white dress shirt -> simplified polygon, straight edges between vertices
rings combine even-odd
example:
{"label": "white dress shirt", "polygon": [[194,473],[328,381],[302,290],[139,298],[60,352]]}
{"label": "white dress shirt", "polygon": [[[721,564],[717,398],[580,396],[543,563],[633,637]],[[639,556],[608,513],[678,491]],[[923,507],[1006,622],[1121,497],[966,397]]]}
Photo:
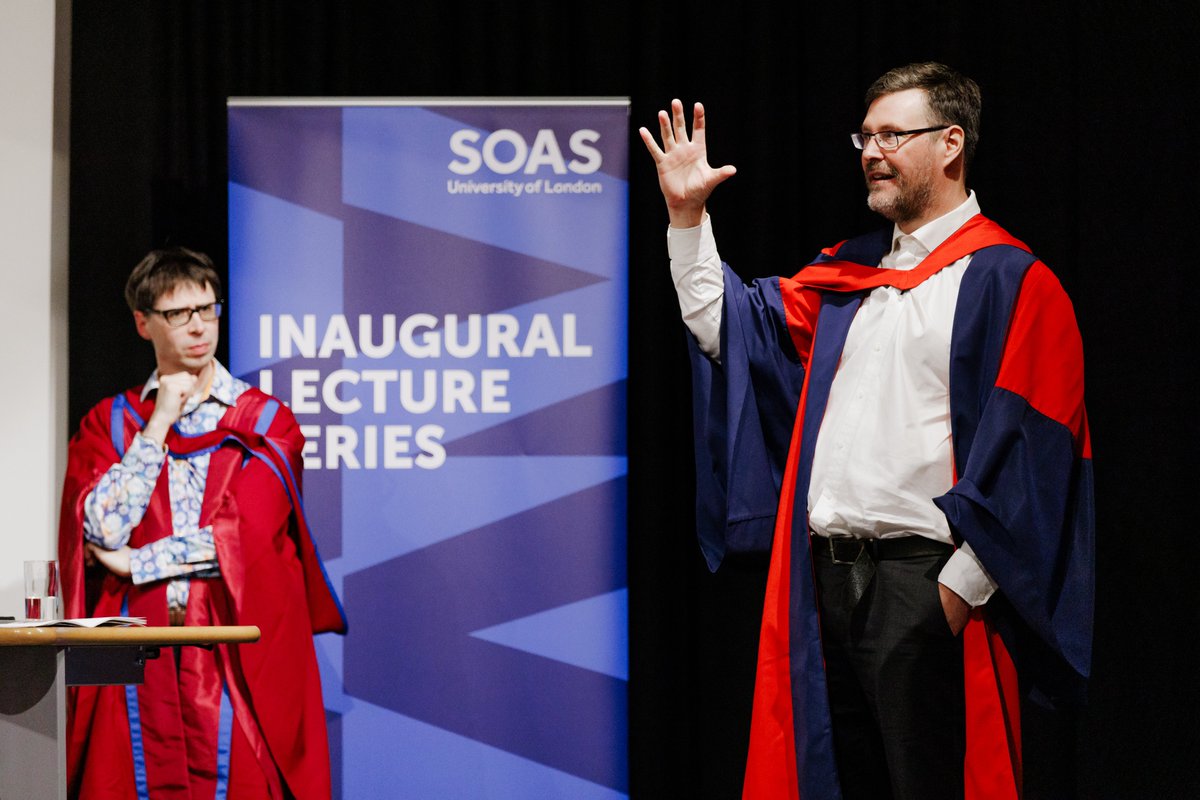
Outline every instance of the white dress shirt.
{"label": "white dress shirt", "polygon": [[[949,399],[949,356],[954,313],[961,279],[971,260],[968,255],[906,292],[886,286],[872,290],[863,301],[849,329],[816,444],[808,500],[809,526],[819,535],[852,535],[865,538],[887,538],[916,534],[951,544],[952,538],[943,513],[931,502],[954,485]],[[668,230],[672,272],[684,320],[704,353],[718,360],[724,277],[708,217],[698,227]],[[980,210],[973,192],[961,206],[908,235],[894,227],[891,250],[880,263],[880,268],[910,270]],[[996,588],[966,543],[946,563],[938,579],[973,607],[984,603]]]}

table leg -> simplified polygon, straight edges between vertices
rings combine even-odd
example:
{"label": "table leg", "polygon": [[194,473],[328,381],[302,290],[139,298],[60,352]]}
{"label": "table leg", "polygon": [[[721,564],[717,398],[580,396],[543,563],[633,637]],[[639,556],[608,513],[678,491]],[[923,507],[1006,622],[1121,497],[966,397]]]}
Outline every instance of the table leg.
{"label": "table leg", "polygon": [[0,798],[27,798],[31,800],[66,800],[65,757],[65,678],[64,655],[60,647],[0,647]]}

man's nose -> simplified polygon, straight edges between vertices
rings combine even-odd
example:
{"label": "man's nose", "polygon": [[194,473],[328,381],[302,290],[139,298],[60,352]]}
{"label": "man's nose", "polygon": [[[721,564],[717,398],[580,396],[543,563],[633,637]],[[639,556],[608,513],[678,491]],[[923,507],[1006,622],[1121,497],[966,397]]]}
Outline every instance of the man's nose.
{"label": "man's nose", "polygon": [[193,310],[189,316],[188,327],[189,332],[196,333],[202,333],[205,328],[205,323],[201,318],[198,310]]}
{"label": "man's nose", "polygon": [[866,137],[862,151],[862,157],[865,163],[869,161],[875,161],[882,160],[884,155],[876,140],[875,136]]}

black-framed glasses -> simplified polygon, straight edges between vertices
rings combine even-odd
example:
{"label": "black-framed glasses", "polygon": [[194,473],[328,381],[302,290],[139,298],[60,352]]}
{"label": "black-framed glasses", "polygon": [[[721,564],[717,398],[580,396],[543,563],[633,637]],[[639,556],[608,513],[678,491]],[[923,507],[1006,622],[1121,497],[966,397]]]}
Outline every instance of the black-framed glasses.
{"label": "black-framed glasses", "polygon": [[217,320],[221,315],[223,307],[222,301],[215,302],[199,306],[165,309],[145,308],[142,312],[159,314],[169,327],[176,328],[186,325],[190,322],[193,314],[197,314],[202,321],[209,322]]}
{"label": "black-framed glasses", "polygon": [[869,134],[859,133],[850,134],[854,147],[862,151],[873,137],[880,149],[886,151],[893,151],[897,149],[905,138],[929,132],[939,131],[951,127],[949,124],[904,131],[881,131]]}

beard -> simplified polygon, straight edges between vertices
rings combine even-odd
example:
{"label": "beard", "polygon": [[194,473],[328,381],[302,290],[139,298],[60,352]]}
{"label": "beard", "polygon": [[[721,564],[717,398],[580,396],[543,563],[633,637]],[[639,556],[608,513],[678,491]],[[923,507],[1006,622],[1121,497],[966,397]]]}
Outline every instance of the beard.
{"label": "beard", "polygon": [[[895,224],[901,225],[922,216],[931,205],[933,200],[933,175],[930,169],[913,169],[909,175],[901,174],[889,165],[885,165],[892,175],[891,179],[883,183],[872,184],[867,180],[868,197],[867,202],[869,208]],[[878,169],[880,165],[872,163],[871,168]]]}

